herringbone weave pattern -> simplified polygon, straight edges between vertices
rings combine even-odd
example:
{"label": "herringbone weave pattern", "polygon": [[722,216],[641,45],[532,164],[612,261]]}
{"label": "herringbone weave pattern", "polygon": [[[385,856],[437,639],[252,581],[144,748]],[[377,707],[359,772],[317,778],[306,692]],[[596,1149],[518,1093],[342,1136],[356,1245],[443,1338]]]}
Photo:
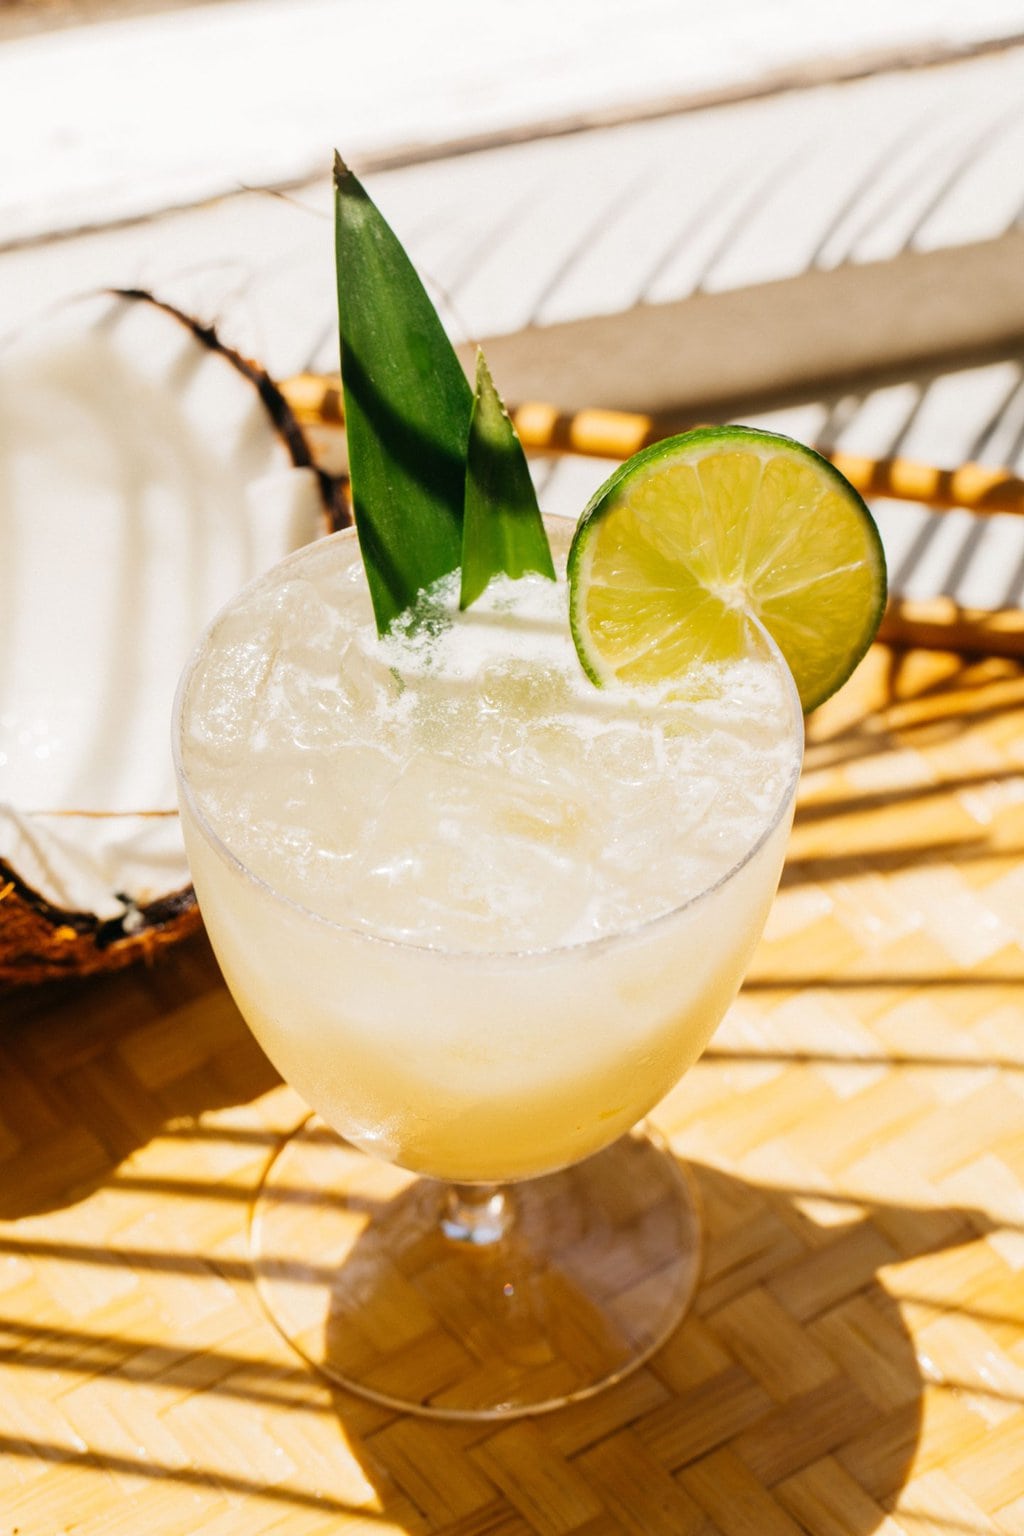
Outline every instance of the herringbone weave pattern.
{"label": "herringbone weave pattern", "polygon": [[434,1426],[328,1391],[281,1342],[254,1297],[246,1261],[246,1210],[271,1147],[303,1113],[249,1040],[201,940],[190,940],[152,966],[67,989],[7,995],[0,1004],[0,1536],[343,1536],[400,1532],[456,1536],[853,1536],[1024,1532],[1024,674],[1013,665],[879,650],[814,724],[800,811],[782,891],[748,983],[707,1055],[656,1116],[696,1175],[706,1208],[707,1258],[694,1312],[648,1367],[605,1395],[545,1417],[506,1425]]}

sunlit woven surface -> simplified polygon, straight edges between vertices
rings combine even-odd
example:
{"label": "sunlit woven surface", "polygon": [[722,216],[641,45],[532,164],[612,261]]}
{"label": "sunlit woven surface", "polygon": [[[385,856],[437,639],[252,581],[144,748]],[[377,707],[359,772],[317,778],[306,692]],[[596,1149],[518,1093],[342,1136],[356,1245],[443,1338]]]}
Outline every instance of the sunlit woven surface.
{"label": "sunlit woven surface", "polygon": [[704,1200],[709,1252],[694,1314],[648,1368],[599,1398],[544,1418],[496,1427],[435,1427],[330,1392],[302,1368],[265,1319],[252,1293],[245,1259],[247,1203],[275,1137],[303,1113],[251,1044],[200,940],[187,943],[152,969],[0,1000],[0,1534],[26,1536],[235,1536],[423,1532],[457,1536],[698,1536],[1024,1532],[1024,673],[1008,661],[976,664],[914,653],[898,663],[880,648],[812,728],[813,740],[786,880],[749,982],[707,1056],[658,1113],[678,1152],[693,1162]]}

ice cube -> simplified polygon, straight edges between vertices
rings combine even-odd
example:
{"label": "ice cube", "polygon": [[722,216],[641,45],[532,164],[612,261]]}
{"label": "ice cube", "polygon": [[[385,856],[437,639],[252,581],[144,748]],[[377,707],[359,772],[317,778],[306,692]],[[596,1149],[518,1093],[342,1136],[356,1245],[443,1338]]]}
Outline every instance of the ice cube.
{"label": "ice cube", "polygon": [[361,636],[350,639],[339,652],[337,659],[337,684],[353,717],[358,721],[364,719],[368,727],[398,700],[405,686],[401,677],[387,657],[380,651],[372,637]]}
{"label": "ice cube", "polygon": [[546,716],[557,714],[568,706],[570,695],[565,674],[551,667],[538,666],[537,662],[512,658],[484,668],[479,680],[479,695],[483,704],[508,716],[531,724]]}
{"label": "ice cube", "polygon": [[582,805],[495,768],[490,771],[422,752],[409,763],[384,799],[373,831],[360,848],[356,893],[365,922],[386,931],[455,947],[512,949],[557,943],[588,898],[588,861],[594,830]]}

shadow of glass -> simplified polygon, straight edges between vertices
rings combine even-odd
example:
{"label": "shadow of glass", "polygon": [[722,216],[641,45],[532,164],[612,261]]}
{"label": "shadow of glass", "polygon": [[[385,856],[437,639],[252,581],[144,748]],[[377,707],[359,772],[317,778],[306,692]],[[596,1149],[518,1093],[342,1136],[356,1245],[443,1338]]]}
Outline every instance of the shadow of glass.
{"label": "shadow of glass", "polygon": [[[907,1324],[879,1276],[885,1266],[973,1241],[991,1228],[985,1214],[966,1208],[921,1209],[877,1202],[836,1202],[823,1222],[821,1197],[781,1187],[755,1186],[709,1166],[691,1166],[704,1205],[704,1269],[693,1305],[673,1335],[637,1372],[592,1398],[533,1418],[457,1423],[401,1414],[334,1389],[334,1408],[387,1514],[390,1489],[412,1504],[432,1531],[489,1530],[541,1498],[592,1505],[591,1519],[626,1520],[623,1529],[697,1529],[703,1519],[726,1531],[755,1509],[763,1529],[834,1531],[828,1511],[842,1508],[845,1536],[866,1536],[880,1527],[911,1473],[921,1429],[924,1382]],[[416,1339],[396,1329],[394,1350],[451,1358],[454,1339],[444,1319],[433,1318]],[[352,1329],[352,1314],[330,1314],[326,1335]]]}

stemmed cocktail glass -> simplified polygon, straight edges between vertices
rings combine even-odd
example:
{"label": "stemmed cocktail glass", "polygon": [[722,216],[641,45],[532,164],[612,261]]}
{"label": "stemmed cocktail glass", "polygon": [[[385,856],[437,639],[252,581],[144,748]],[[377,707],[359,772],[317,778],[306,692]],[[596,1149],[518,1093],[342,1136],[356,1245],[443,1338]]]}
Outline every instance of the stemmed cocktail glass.
{"label": "stemmed cocktail glass", "polygon": [[[280,599],[333,562],[342,582],[359,569],[356,538],[345,531],[292,558],[263,588],[256,620],[245,595],[212,625],[183,678],[175,710],[175,752],[183,825],[199,903],[228,985],[259,1042],[312,1111],[274,1155],[252,1211],[250,1248],[259,1292],[275,1324],[313,1366],[344,1386],[395,1407],[453,1418],[502,1417],[548,1409],[588,1395],[632,1370],[664,1341],[686,1309],[700,1270],[699,1218],[686,1171],[654,1134],[634,1129],[699,1056],[742,980],[778,884],[799,771],[804,730],[799,703],[783,658],[756,630],[751,644],[775,707],[774,779],[725,866],[642,920],[623,919],[590,938],[526,945],[445,940],[443,912],[424,937],[331,906],[330,858],[343,877],[360,834],[356,820],[318,851],[290,828],[290,798],[322,792],[296,726],[274,737],[280,695],[261,669],[259,629]],[[445,832],[448,801],[472,792],[472,769],[454,763],[436,791],[436,823],[409,835],[409,856],[429,871]],[[299,709],[324,710],[332,637],[314,604],[314,678]],[[216,673],[228,657],[251,682],[257,704],[256,738],[237,732],[246,705],[234,684],[217,693]],[[455,842],[449,881],[486,883],[487,841]],[[226,830],[219,808],[234,796],[257,839],[258,856]],[[551,881],[561,879],[563,822],[524,800],[523,818],[552,817]],[[615,824],[618,791],[598,784],[594,820]],[[351,813],[352,759],[337,780],[341,820]],[[385,877],[372,865],[365,889],[400,881],[400,858]],[[426,756],[445,767],[448,743],[442,730]],[[298,849],[291,884],[272,873],[291,857],[289,838]],[[551,542],[564,561],[565,526],[549,518]],[[698,837],[713,838],[717,801],[709,802]],[[289,644],[311,596],[304,590],[289,623]],[[473,611],[474,641],[498,621]],[[473,826],[485,824],[489,791],[483,787]],[[762,717],[731,729],[772,734]],[[388,802],[397,806],[411,778],[407,769]],[[216,762],[217,793],[207,786],[206,759]],[[451,709],[476,709],[470,688]],[[525,737],[541,753],[540,728]],[[528,668],[514,685],[530,692]],[[407,702],[419,684],[401,682]]]}

